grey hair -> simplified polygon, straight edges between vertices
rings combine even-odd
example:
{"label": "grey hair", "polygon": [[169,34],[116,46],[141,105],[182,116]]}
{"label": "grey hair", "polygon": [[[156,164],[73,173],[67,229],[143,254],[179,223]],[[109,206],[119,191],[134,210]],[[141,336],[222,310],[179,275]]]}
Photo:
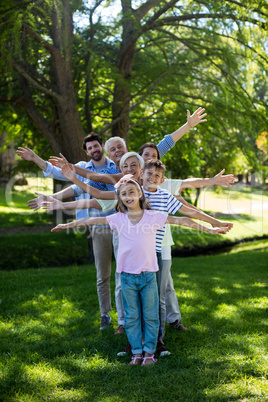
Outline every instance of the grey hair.
{"label": "grey hair", "polygon": [[137,159],[139,163],[141,169],[142,169],[144,165],[144,161],[143,159],[138,153],[134,152],[127,152],[127,153],[123,155],[120,161],[120,167],[121,171],[124,163],[125,163],[126,159],[131,158],[129,157],[135,156]]}
{"label": "grey hair", "polygon": [[104,148],[104,149],[107,155],[109,154],[108,148],[111,141],[115,140],[119,140],[122,144],[127,149],[126,143],[124,139],[121,137],[117,136],[109,138],[105,143]]}

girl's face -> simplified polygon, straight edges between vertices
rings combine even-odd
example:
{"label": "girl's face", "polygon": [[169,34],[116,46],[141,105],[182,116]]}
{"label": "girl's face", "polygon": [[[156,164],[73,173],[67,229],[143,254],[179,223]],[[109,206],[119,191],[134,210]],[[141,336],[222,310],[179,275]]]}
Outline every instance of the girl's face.
{"label": "girl's face", "polygon": [[146,161],[152,159],[158,159],[158,157],[156,149],[155,149],[151,147],[148,147],[144,148],[142,155],[141,155],[145,162]]}
{"label": "girl's face", "polygon": [[135,177],[132,177],[137,181],[139,181],[140,180],[141,170],[139,162],[136,156],[132,156],[128,158],[127,158],[122,167],[122,172],[125,176],[127,174],[131,174]]}
{"label": "girl's face", "polygon": [[120,194],[119,196],[122,202],[128,210],[131,210],[140,209],[139,198],[140,200],[141,194],[142,196],[140,189],[139,191],[136,185],[131,183],[127,183],[127,184],[121,186],[120,189]]}

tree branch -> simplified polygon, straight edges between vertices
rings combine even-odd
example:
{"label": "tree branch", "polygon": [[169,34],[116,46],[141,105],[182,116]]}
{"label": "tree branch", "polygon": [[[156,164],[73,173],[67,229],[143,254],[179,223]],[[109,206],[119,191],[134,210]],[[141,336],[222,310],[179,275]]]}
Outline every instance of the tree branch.
{"label": "tree branch", "polygon": [[[266,58],[261,54],[254,48],[250,46],[245,42],[235,37],[221,33],[215,32],[214,30],[213,35],[226,38],[231,39],[241,44],[246,47],[250,50],[254,52],[259,56],[267,63],[268,61],[268,59]],[[186,25],[184,24],[177,24],[174,26],[178,27],[182,27],[187,29],[196,30],[201,32],[205,32],[204,31],[208,34],[211,35],[211,31],[199,28],[200,27]],[[164,32],[168,35],[176,35],[174,34],[173,34],[168,31],[160,29],[155,29],[158,31]],[[179,38],[176,39],[179,40]]]}
{"label": "tree branch", "polygon": [[45,48],[51,55],[54,55],[59,52],[58,51],[54,46],[50,44],[45,40],[41,37],[28,25],[24,23],[22,23],[22,30],[29,34],[29,35]]}
{"label": "tree branch", "polygon": [[55,98],[62,103],[63,99],[60,95],[53,91],[51,91],[46,88],[40,84],[34,79],[19,65],[15,62],[13,62],[13,65],[16,70],[29,82],[31,83],[38,89],[42,92],[50,96]]}
{"label": "tree branch", "polygon": [[162,1],[160,0],[148,0],[137,9],[132,11],[136,19],[141,20],[147,13],[149,11],[154,7],[160,3]]}
{"label": "tree branch", "polygon": [[262,29],[266,29],[267,24],[252,18],[248,17],[231,15],[222,13],[217,14],[217,13],[213,14],[209,13],[200,13],[198,14],[189,14],[178,16],[169,16],[152,23],[146,23],[142,28],[142,32],[145,32],[150,29],[154,29],[161,26],[166,25],[174,25],[174,23],[181,21],[198,20],[206,18],[207,19],[230,19],[234,21],[250,22],[254,24],[259,25]]}
{"label": "tree branch", "polygon": [[173,0],[171,1],[166,3],[166,5],[159,10],[150,18],[148,20],[142,28],[143,33],[144,32],[148,30],[157,19],[159,19],[159,17],[171,8],[176,4],[178,0]]}

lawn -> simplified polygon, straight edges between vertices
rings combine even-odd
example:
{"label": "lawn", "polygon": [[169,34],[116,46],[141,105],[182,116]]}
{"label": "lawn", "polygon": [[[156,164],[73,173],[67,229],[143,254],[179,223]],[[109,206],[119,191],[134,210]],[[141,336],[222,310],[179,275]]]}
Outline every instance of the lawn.
{"label": "lawn", "polygon": [[53,224],[53,215],[45,213],[41,210],[34,212],[27,207],[27,201],[36,197],[35,192],[39,192],[48,195],[53,193],[53,181],[40,176],[36,178],[32,177],[26,177],[29,185],[19,186],[15,186],[7,185],[5,189],[0,188],[0,213],[3,218],[0,222],[0,228],[9,229],[15,227],[24,227],[28,228],[42,225]]}
{"label": "lawn", "polygon": [[[0,271],[1,317],[0,331],[1,341],[0,364],[0,401],[154,401],[268,401],[267,361],[268,305],[267,282],[267,244],[259,245],[256,250],[238,248],[231,253],[207,256],[174,259],[172,271],[184,323],[191,331],[177,334],[174,329],[166,328],[166,347],[172,352],[171,356],[162,358],[152,367],[131,367],[127,365],[130,357],[118,358],[116,353],[126,346],[125,335],[115,337],[112,332],[116,327],[116,312],[114,302],[112,312],[113,328],[99,331],[99,316],[94,266],[73,266],[49,269],[33,269],[14,271]],[[112,275],[112,295],[114,290],[114,275]]]}

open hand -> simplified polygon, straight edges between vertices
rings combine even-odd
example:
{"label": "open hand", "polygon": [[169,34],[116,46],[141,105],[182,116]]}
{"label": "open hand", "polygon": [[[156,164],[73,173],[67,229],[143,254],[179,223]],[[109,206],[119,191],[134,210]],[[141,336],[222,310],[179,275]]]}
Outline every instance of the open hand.
{"label": "open hand", "polygon": [[228,232],[228,228],[226,227],[218,228],[220,227],[213,227],[215,228],[211,228],[210,231],[211,234],[226,234]]}
{"label": "open hand", "polygon": [[51,211],[56,210],[63,209],[62,202],[52,197],[49,197],[49,201],[43,201],[41,204],[42,209],[46,210],[47,211]]}
{"label": "open hand", "polygon": [[62,175],[70,181],[73,181],[76,177],[76,173],[74,169],[70,164],[66,163],[62,169]]}
{"label": "open hand", "polygon": [[227,222],[218,220],[216,224],[211,226],[214,226],[214,228],[221,228],[226,229],[227,232],[231,230],[233,226],[233,223],[231,222]]}
{"label": "open hand", "polygon": [[225,169],[223,169],[223,170],[216,175],[215,175],[213,179],[214,179],[214,184],[226,187],[231,187],[235,180],[235,178],[233,174],[225,175],[223,176],[224,171],[225,173]]}
{"label": "open hand", "polygon": [[50,156],[49,161],[52,165],[57,167],[61,168],[63,167],[65,163],[63,159],[63,158],[58,157],[54,156]]}
{"label": "open hand", "polygon": [[58,225],[50,230],[52,231],[50,232],[56,232],[64,230],[66,230],[66,226],[68,225],[65,224],[60,224]]}
{"label": "open hand", "polygon": [[16,150],[16,154],[22,158],[22,159],[30,161],[33,161],[36,154],[35,155],[34,151],[27,147],[23,148],[24,147],[20,147]]}
{"label": "open hand", "polygon": [[27,204],[29,208],[30,209],[34,209],[34,211],[38,210],[41,206],[42,202],[47,201],[49,197],[41,193],[35,192],[35,194],[39,197],[28,201]]}
{"label": "open hand", "polygon": [[207,121],[208,120],[203,118],[208,115],[207,114],[207,113],[202,114],[205,110],[204,108],[200,107],[191,115],[190,116],[190,112],[191,111],[187,110],[187,122],[190,126],[192,128],[196,126],[197,124],[202,123]]}

